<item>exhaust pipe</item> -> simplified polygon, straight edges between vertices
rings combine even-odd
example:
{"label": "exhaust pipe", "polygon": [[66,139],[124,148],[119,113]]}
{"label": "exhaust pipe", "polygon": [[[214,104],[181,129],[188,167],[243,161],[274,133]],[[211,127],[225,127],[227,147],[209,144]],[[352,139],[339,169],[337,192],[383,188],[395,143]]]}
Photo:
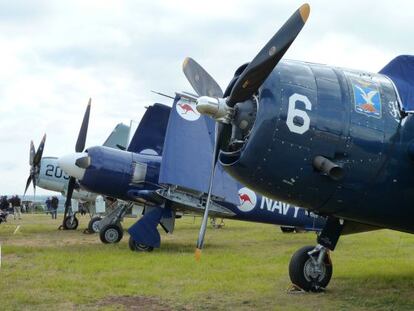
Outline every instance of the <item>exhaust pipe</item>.
{"label": "exhaust pipe", "polygon": [[322,156],[316,156],[313,162],[313,166],[319,171],[327,175],[332,179],[336,181],[342,180],[343,176],[343,168],[334,163],[328,159]]}

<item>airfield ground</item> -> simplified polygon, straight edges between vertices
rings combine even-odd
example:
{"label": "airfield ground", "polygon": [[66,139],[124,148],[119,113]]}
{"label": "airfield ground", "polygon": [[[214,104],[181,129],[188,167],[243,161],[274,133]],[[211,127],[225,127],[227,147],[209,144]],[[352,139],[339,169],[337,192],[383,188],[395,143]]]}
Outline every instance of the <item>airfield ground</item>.
{"label": "airfield ground", "polygon": [[[193,255],[200,219],[186,218],[178,220],[174,236],[162,233],[163,247],[151,253],[132,253],[127,246],[128,233],[118,245],[102,245],[97,235],[86,235],[80,231],[56,231],[58,223],[43,215],[24,215],[23,221],[15,221],[11,218],[7,224],[0,224],[0,238],[2,246],[2,265],[0,271],[0,310],[414,310],[414,235],[405,234],[386,230],[341,238],[338,248],[332,255],[334,266],[334,275],[328,290],[319,294],[289,294],[286,290],[289,285],[287,268],[291,254],[303,245],[314,244],[315,237],[314,233],[282,234],[277,226],[248,223],[227,220],[225,228],[217,230],[208,229],[205,249],[201,263],[195,263]],[[88,218],[82,216],[80,228],[85,228]],[[125,228],[133,223],[133,219],[126,219]],[[22,225],[17,233],[13,234],[18,224]]]}

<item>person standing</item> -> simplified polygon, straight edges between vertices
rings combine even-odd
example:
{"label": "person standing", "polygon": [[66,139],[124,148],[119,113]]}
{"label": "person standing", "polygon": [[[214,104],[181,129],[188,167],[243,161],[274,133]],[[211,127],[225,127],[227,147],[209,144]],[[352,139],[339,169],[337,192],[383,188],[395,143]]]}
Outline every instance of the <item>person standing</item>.
{"label": "person standing", "polygon": [[55,196],[53,196],[51,200],[51,211],[52,219],[57,219],[57,212],[59,201],[57,197]]}
{"label": "person standing", "polygon": [[16,195],[12,197],[11,202],[13,209],[14,217],[15,221],[17,216],[19,220],[20,218],[21,220],[21,200],[18,195]]}
{"label": "person standing", "polygon": [[9,203],[7,195],[5,195],[1,197],[0,208],[1,209],[6,212],[9,206]]}
{"label": "person standing", "polygon": [[51,199],[52,199],[51,197],[47,197],[46,202],[45,200],[46,208],[46,215],[50,212],[51,214]]}

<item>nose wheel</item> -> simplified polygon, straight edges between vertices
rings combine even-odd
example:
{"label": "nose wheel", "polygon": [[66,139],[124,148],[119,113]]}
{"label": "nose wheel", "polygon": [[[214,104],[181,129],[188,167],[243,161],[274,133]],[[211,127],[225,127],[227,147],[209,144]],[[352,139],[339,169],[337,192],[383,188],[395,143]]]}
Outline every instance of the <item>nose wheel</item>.
{"label": "nose wheel", "polygon": [[289,274],[292,283],[301,289],[306,291],[319,292],[325,289],[329,283],[332,276],[333,269],[328,249],[319,244],[315,247],[311,246],[306,246],[298,250],[292,257],[289,266]]}

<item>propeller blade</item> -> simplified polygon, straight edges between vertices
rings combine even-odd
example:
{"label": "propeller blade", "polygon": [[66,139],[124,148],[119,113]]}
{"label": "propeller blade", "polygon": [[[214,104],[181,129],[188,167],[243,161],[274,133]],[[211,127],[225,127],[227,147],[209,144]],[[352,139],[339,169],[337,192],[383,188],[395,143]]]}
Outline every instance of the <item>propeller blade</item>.
{"label": "propeller blade", "polygon": [[213,185],[216,165],[217,163],[219,151],[221,133],[224,127],[224,125],[220,123],[216,122],[215,125],[215,137],[213,153],[212,162],[212,166],[210,174],[209,185],[207,199],[202,222],[199,233],[199,236],[197,242],[197,247],[195,253],[195,257],[198,262],[201,258],[201,253],[204,243],[204,239],[207,226],[209,210],[211,199]]}
{"label": "propeller blade", "polygon": [[199,65],[196,61],[189,57],[187,57],[183,63],[183,71],[188,80],[192,86],[199,96],[206,96],[218,98],[223,98],[223,92],[218,84],[204,68]]}
{"label": "propeller blade", "polygon": [[285,23],[256,56],[249,64],[241,74],[231,91],[227,104],[232,108],[237,102],[242,102],[250,98],[257,91],[286,52],[304,26],[310,14],[310,6],[306,3],[301,6]]}
{"label": "propeller blade", "polygon": [[77,152],[81,152],[84,150],[86,142],[87,133],[89,120],[91,104],[91,98],[90,98],[85,112],[83,120],[81,126],[76,144],[75,151]]}
{"label": "propeller blade", "polygon": [[32,166],[33,166],[33,165],[35,154],[36,153],[35,150],[34,145],[32,140],[30,143],[30,148],[29,161],[29,165]]}
{"label": "propeller blade", "polygon": [[23,197],[24,196],[25,196],[26,193],[29,187],[32,180],[32,175],[30,175],[27,180],[25,189]]}
{"label": "propeller blade", "polygon": [[36,188],[37,184],[36,179],[36,175],[32,175],[33,188],[34,192],[34,198],[36,195]]}
{"label": "propeller blade", "polygon": [[36,152],[34,156],[33,162],[33,166],[38,166],[40,163],[42,156],[44,148],[46,138],[46,134],[45,133],[40,144],[37,151]]}

